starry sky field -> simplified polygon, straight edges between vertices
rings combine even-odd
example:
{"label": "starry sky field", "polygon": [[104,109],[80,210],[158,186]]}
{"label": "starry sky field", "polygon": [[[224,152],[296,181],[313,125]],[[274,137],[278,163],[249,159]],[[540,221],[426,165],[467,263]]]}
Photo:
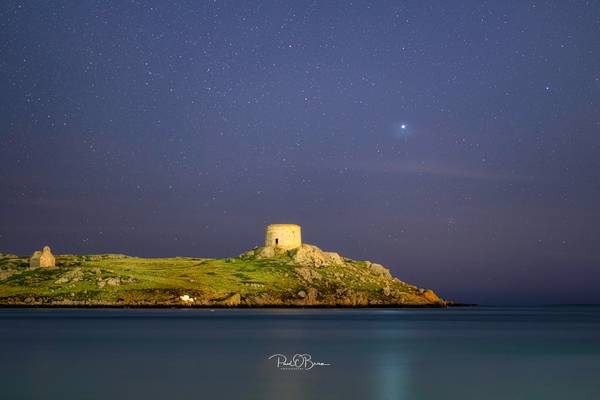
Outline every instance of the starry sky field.
{"label": "starry sky field", "polygon": [[266,223],[301,223],[304,241],[355,259],[367,259],[388,265],[400,279],[434,289],[443,297],[479,303],[600,303],[600,1],[418,1],[251,1],[110,2],[90,1],[3,1],[0,8],[0,251],[26,255],[48,243],[56,253],[122,253],[141,256],[233,256],[262,243]]}

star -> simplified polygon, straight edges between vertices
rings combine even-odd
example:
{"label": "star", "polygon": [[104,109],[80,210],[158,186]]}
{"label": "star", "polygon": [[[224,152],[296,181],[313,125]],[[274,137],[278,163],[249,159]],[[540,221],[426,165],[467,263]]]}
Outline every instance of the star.
{"label": "star", "polygon": [[397,122],[393,124],[392,135],[398,138],[407,138],[411,133],[412,129],[409,129],[408,124],[401,122]]}

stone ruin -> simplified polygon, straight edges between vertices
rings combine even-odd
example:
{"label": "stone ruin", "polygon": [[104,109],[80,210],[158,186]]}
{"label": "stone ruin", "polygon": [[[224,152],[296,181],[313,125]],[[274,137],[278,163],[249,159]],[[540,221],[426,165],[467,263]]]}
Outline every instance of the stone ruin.
{"label": "stone ruin", "polygon": [[45,246],[42,251],[35,251],[30,259],[30,268],[47,267],[55,267],[55,258],[53,255],[49,246]]}

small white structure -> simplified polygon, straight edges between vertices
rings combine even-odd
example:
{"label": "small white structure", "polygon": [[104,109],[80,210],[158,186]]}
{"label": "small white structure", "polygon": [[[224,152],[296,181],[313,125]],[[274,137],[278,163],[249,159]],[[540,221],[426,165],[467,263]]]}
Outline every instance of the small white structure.
{"label": "small white structure", "polygon": [[190,304],[194,302],[195,300],[195,298],[188,296],[190,295],[186,295],[188,294],[180,296],[180,300],[187,304]]}

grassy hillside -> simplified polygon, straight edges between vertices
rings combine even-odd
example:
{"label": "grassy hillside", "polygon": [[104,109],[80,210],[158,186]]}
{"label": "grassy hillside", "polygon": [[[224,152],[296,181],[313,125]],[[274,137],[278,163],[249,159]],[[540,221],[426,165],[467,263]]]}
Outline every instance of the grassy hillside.
{"label": "grassy hillside", "polygon": [[[441,306],[445,304],[433,292],[420,289],[391,277],[386,269],[377,264],[341,258],[334,253],[325,253],[313,246],[304,245],[298,251],[270,253],[263,248],[256,248],[239,257],[222,259],[182,258],[163,258],[151,259],[108,254],[83,256],[71,255],[56,256],[56,268],[29,268],[28,257],[0,254],[0,305],[133,306],[318,306],[415,305]],[[188,295],[189,300],[185,301],[180,297]]]}

